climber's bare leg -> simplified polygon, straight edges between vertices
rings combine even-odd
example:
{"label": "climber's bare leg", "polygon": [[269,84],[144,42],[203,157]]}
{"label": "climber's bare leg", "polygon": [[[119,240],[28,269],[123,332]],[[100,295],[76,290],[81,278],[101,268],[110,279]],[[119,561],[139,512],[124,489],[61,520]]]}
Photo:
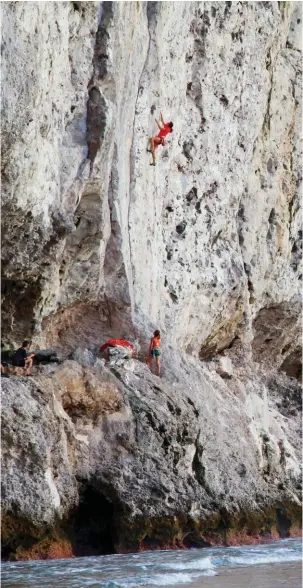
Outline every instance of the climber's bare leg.
{"label": "climber's bare leg", "polygon": [[151,368],[151,364],[153,357],[149,354],[146,360],[146,363],[149,368],[150,370]]}
{"label": "climber's bare leg", "polygon": [[152,156],[152,158],[154,165],[156,161],[155,154],[155,148],[156,150],[155,143],[155,139],[153,136],[151,140]]}
{"label": "climber's bare leg", "polygon": [[149,148],[146,150],[150,153],[152,153],[153,147],[153,137],[150,137],[149,142]]}
{"label": "climber's bare leg", "polygon": [[155,136],[156,137],[151,137],[150,142],[151,140],[151,150],[153,162],[153,164],[154,166],[156,162],[155,153],[156,148],[161,144],[161,140],[159,137]]}
{"label": "climber's bare leg", "polygon": [[160,376],[160,366],[161,368],[160,361],[160,356],[156,356],[156,372],[157,376]]}
{"label": "climber's bare leg", "polygon": [[33,363],[33,357],[31,356],[25,360],[25,375],[31,375],[31,370]]}

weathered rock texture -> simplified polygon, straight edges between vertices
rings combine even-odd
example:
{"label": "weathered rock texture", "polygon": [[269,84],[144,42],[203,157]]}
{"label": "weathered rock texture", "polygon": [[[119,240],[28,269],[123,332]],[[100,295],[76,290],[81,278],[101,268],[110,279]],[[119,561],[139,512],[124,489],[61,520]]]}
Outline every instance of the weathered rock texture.
{"label": "weathered rock texture", "polygon": [[135,360],[119,360],[108,368],[98,358],[92,367],[68,360],[59,367],[42,367],[33,380],[14,378],[4,381],[2,431],[3,457],[2,474],[3,546],[5,555],[17,557],[51,557],[54,545],[70,546],[70,553],[79,554],[134,550],[165,546],[176,547],[263,540],[297,532],[300,518],[300,413],[301,391],[298,382],[281,375],[252,373],[250,368],[234,370],[230,359],[228,379],[214,361],[201,368],[194,359],[169,355],[163,381],[151,374],[146,366]]}
{"label": "weathered rock texture", "polygon": [[[283,506],[291,510],[278,522],[290,520],[298,481],[298,426],[292,438],[288,432],[295,420],[297,389],[301,363],[300,320],[301,249],[300,198],[301,4],[288,2],[47,2],[7,2],[2,4],[2,222],[2,333],[5,343],[17,345],[23,337],[31,337],[36,346],[57,347],[66,358],[80,345],[91,350],[109,337],[137,338],[142,344],[155,326],[161,329],[168,359],[161,384],[135,363],[130,371],[121,366],[115,377],[89,358],[81,368],[81,353],[46,375],[43,370],[32,382],[17,380],[5,383],[4,452],[8,478],[4,476],[7,547],[14,552],[24,525],[33,524],[32,537],[40,538],[47,553],[59,553],[45,527],[62,536],[59,521],[66,520],[67,534],[77,545],[81,514],[76,504],[97,503],[100,491],[117,530],[111,544],[123,549],[166,543],[160,531],[170,516],[171,524],[167,544],[176,544],[191,534],[193,542],[214,529],[245,528],[245,514]],[[154,119],[161,111],[175,126],[166,148],[157,149],[157,167],[149,167],[148,137],[156,131]],[[247,527],[253,534],[263,528],[257,516]],[[108,520],[96,534],[108,535]],[[34,440],[38,445],[39,460],[35,459]],[[64,554],[70,549],[62,538]],[[205,533],[205,520],[213,521]]]}

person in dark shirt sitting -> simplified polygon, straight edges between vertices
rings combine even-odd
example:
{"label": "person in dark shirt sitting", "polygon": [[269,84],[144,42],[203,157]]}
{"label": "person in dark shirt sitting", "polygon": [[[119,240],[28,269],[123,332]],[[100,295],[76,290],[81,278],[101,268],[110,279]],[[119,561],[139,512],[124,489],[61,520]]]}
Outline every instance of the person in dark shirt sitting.
{"label": "person in dark shirt sitting", "polygon": [[28,354],[29,350],[30,350],[31,342],[27,340],[25,340],[20,348],[16,352],[12,358],[12,363],[14,367],[23,368],[24,375],[28,376],[31,375],[31,370],[33,363],[33,359],[36,354]]}

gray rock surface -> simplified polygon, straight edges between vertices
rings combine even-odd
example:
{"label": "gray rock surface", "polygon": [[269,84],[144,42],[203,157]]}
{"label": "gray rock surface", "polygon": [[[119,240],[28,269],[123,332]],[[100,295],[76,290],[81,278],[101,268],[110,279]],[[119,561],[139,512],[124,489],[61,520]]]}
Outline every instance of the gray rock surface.
{"label": "gray rock surface", "polygon": [[[242,541],[244,530],[270,537],[275,524],[280,530],[276,507],[284,507],[288,515],[287,535],[295,524],[300,508],[300,430],[301,390],[296,380],[274,374],[252,376],[250,368],[234,370],[232,379],[222,378],[211,364],[203,366],[191,357],[171,355],[166,358],[162,380],[151,374],[146,366],[136,360],[126,360],[107,367],[98,361],[93,367],[83,367],[73,361],[42,368],[34,379],[12,378],[3,382],[3,418],[2,422],[3,446],[3,517],[11,513],[13,504],[15,515],[39,528],[56,525],[56,521],[70,516],[76,506],[83,501],[83,488],[91,487],[106,504],[99,517],[103,523],[111,513],[110,534],[105,540],[119,550],[145,548],[151,535],[162,546],[176,546],[176,534],[180,545],[191,532],[197,542],[222,541],[222,523],[227,544],[229,533],[237,533],[236,519],[242,519]],[[249,526],[249,517],[260,516],[259,527]],[[4,524],[4,545],[12,546]],[[178,534],[172,520],[178,521]],[[85,525],[89,526],[89,517],[86,513]],[[91,503],[91,516],[96,517]]]}
{"label": "gray rock surface", "polygon": [[[2,193],[2,336],[5,344],[16,348],[24,338],[31,338],[34,348],[54,348],[65,361],[59,365],[38,366],[33,379],[3,379],[3,452],[4,544],[15,554],[18,537],[37,537],[55,530],[77,542],[77,509],[103,496],[115,535],[110,541],[119,550],[181,544],[187,536],[193,541],[218,540],[216,529],[248,529],[252,534],[265,528],[261,520],[277,521],[277,529],[290,529],[298,503],[300,468],[299,381],[301,377],[300,301],[302,235],[301,218],[301,5],[296,2],[178,2],[2,2]],[[140,342],[143,361],[153,329],[161,329],[163,350],[163,379],[157,380],[140,361],[113,358],[109,367],[95,353],[102,342],[114,337]],[[151,167],[147,147],[161,109],[166,120],[174,120],[174,130],[165,148],[158,147],[156,167]],[[243,515],[258,517],[243,524]]]}
{"label": "gray rock surface", "polygon": [[[11,377],[2,384],[2,421],[1,425],[2,443],[2,499],[3,513],[12,509],[33,521],[46,524],[54,521],[55,512],[62,516],[66,509],[76,502],[77,490],[72,464],[69,459],[69,450],[73,448],[72,424],[60,404],[47,388],[40,389],[38,385],[26,377]],[[69,437],[70,447],[66,438]]]}
{"label": "gray rock surface", "polygon": [[[212,356],[239,337],[246,344],[259,337],[258,324],[267,332],[274,307],[277,327],[289,313],[289,337],[285,332],[277,347],[270,349],[271,360],[282,365],[281,348],[297,345],[299,302],[301,229],[300,225],[301,33],[300,5],[296,3],[242,4],[186,2],[168,3],[67,3],[37,4],[6,2],[3,6],[3,74],[9,81],[2,87],[3,179],[3,335],[16,344],[26,335],[41,345],[56,345],[73,350],[77,344],[94,344],[109,337],[139,337],[142,343],[151,327],[160,327],[168,342],[197,356]],[[165,149],[157,149],[157,168],[150,167],[150,155],[146,153],[148,139],[156,130],[154,119],[160,111],[176,125]]]}

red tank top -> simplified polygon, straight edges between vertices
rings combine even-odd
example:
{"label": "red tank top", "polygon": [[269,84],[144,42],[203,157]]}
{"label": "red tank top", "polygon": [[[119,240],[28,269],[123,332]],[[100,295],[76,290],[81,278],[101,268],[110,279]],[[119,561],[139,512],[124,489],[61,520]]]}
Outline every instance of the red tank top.
{"label": "red tank top", "polygon": [[167,136],[168,134],[172,132],[172,130],[170,126],[169,126],[167,122],[164,126],[164,128],[162,128],[158,134],[158,137],[163,138]]}
{"label": "red tank top", "polygon": [[160,342],[161,344],[160,338],[156,337],[153,337],[152,340],[152,349],[159,347],[160,347]]}

